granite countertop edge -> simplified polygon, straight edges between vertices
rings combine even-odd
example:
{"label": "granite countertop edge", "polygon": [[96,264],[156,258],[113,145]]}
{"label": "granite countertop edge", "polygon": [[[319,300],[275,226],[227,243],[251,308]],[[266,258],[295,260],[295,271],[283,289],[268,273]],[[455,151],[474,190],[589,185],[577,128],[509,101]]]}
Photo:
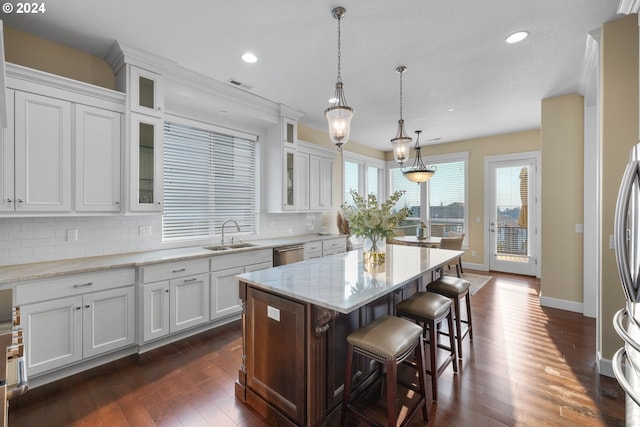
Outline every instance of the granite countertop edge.
{"label": "granite countertop edge", "polygon": [[60,260],[4,266],[0,267],[0,285],[4,285],[24,281],[40,279],[72,274],[77,274],[123,268],[130,268],[167,262],[220,256],[238,253],[246,253],[258,250],[271,249],[284,246],[331,239],[344,236],[337,234],[310,234],[244,241],[255,246],[222,251],[212,251],[204,248],[213,244],[205,244],[197,246],[146,251]]}

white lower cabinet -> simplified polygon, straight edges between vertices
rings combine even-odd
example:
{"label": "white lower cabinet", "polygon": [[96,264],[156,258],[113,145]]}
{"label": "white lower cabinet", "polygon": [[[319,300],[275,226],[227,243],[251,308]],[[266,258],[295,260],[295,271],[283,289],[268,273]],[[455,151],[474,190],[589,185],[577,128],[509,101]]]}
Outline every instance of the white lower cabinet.
{"label": "white lower cabinet", "polygon": [[165,336],[203,323],[209,320],[209,278],[206,274],[143,285],[143,311],[144,315],[143,326],[143,340],[147,341]]}
{"label": "white lower cabinet", "polygon": [[21,306],[21,312],[25,343],[28,375],[35,375],[71,364],[81,360],[125,347],[135,343],[135,291],[133,286],[125,287],[63,298]]}
{"label": "white lower cabinet", "polygon": [[217,319],[242,312],[241,302],[239,296],[239,284],[238,280],[235,276],[243,273],[273,267],[273,254],[271,249],[267,250],[260,250],[244,253],[225,255],[211,258],[211,299],[210,303],[211,311],[211,320]]}
{"label": "white lower cabinet", "polygon": [[144,342],[155,339],[199,325],[209,321],[209,298],[210,286],[208,270],[209,264],[208,259],[174,262],[155,265],[143,268],[143,274],[144,280],[168,279],[142,285],[142,331]]}
{"label": "white lower cabinet", "polygon": [[346,236],[324,240],[323,239],[322,246],[322,255],[325,256],[341,253],[346,251]]}

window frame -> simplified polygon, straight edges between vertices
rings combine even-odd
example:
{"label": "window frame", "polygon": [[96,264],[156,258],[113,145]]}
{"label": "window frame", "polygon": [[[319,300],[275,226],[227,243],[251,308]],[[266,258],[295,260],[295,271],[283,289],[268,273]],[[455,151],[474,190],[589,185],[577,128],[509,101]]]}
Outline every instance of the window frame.
{"label": "window frame", "polygon": [[[463,228],[465,235],[463,242],[463,248],[467,249],[469,246],[469,160],[469,151],[457,152],[423,157],[424,164],[429,165],[458,162],[462,161],[464,165],[464,209]],[[429,205],[431,180],[426,183],[420,184],[420,221],[426,222],[430,221],[430,207]],[[391,169],[402,169],[393,159],[387,162],[387,198],[392,194],[392,188]],[[412,165],[413,158],[406,160],[405,164]]]}
{"label": "window frame", "polygon": [[386,163],[385,161],[361,154],[351,152],[343,151],[342,168],[342,204],[345,204],[344,195],[346,194],[345,183],[345,162],[355,163],[359,165],[358,180],[358,194],[364,197],[368,196],[369,180],[368,168],[371,167],[378,169],[377,184],[378,192],[375,196],[379,199],[383,198],[386,193]]}
{"label": "window frame", "polygon": [[[261,146],[259,142],[259,136],[255,134],[238,130],[223,127],[208,123],[169,114],[166,114],[163,124],[163,135],[165,122],[173,123],[177,125],[193,127],[206,132],[210,132],[232,137],[245,139],[254,143],[254,178],[252,183],[254,198],[254,202],[253,231],[246,231],[233,234],[247,236],[259,234],[260,192],[260,158]],[[161,226],[162,244],[168,244],[192,241],[208,241],[221,235],[221,233],[216,233],[216,228],[214,223],[210,224],[210,233],[207,235],[174,237],[167,239],[164,235],[164,222],[163,220]],[[210,221],[215,221],[214,213],[210,213]],[[163,188],[165,184],[163,175]],[[208,203],[213,204],[212,199]]]}

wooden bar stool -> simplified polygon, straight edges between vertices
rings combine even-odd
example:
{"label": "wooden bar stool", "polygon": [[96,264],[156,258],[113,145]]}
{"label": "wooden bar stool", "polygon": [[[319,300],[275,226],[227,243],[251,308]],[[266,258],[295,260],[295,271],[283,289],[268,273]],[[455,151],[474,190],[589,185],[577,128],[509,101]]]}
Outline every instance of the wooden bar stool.
{"label": "wooden bar stool", "polygon": [[[397,315],[410,318],[423,324],[423,334],[429,333],[430,363],[430,370],[426,372],[431,375],[433,400],[437,402],[437,379],[451,362],[452,363],[454,372],[457,372],[457,362],[455,350],[455,343],[453,334],[449,334],[449,346],[438,344],[438,334],[437,327],[446,317],[448,324],[449,330],[453,330],[453,324],[451,310],[452,303],[450,299],[438,294],[427,292],[419,292],[396,305]],[[438,367],[437,360],[437,348],[442,348],[450,352],[445,361]]]}
{"label": "wooden bar stool", "polygon": [[[473,335],[470,296],[470,282],[463,279],[447,276],[442,277],[427,285],[427,291],[437,293],[453,300],[456,329],[456,335],[458,351],[458,357],[462,359],[462,339],[468,334],[471,342],[473,339]],[[460,299],[465,298],[467,316],[466,320],[461,318]],[[462,325],[466,325],[463,331]]]}
{"label": "wooden bar stool", "polygon": [[372,425],[380,425],[351,403],[351,391],[353,354],[357,353],[370,358],[384,365],[386,373],[387,422],[389,427],[396,426],[398,414],[396,406],[397,390],[397,366],[414,353],[418,372],[418,390],[410,389],[420,393],[420,397],[407,414],[402,426],[406,425],[421,406],[424,422],[428,421],[424,364],[424,352],[422,342],[422,328],[410,321],[392,316],[383,316],[368,325],[349,334],[347,338],[348,344],[341,418],[341,426],[346,424],[346,414],[349,409],[361,420]]}

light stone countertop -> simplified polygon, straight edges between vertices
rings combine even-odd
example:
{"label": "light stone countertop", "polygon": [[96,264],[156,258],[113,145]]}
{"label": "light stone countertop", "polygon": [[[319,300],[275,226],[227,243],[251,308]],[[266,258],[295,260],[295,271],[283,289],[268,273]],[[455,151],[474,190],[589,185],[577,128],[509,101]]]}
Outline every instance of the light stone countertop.
{"label": "light stone countertop", "polygon": [[234,253],[246,252],[314,241],[318,241],[341,237],[340,235],[334,234],[322,235],[315,234],[243,241],[256,246],[222,251],[212,251],[203,248],[214,245],[218,242],[199,246],[110,255],[15,265],[0,267],[0,285],[30,280],[53,277],[62,275],[84,273],[95,271],[141,266],[163,262],[226,255]]}
{"label": "light stone countertop", "polygon": [[263,270],[241,274],[236,277],[254,287],[282,296],[288,297],[342,313],[347,314],[397,289],[429,272],[462,255],[462,251],[395,245],[386,245],[386,261],[372,271],[366,271],[362,261],[362,249]]}

